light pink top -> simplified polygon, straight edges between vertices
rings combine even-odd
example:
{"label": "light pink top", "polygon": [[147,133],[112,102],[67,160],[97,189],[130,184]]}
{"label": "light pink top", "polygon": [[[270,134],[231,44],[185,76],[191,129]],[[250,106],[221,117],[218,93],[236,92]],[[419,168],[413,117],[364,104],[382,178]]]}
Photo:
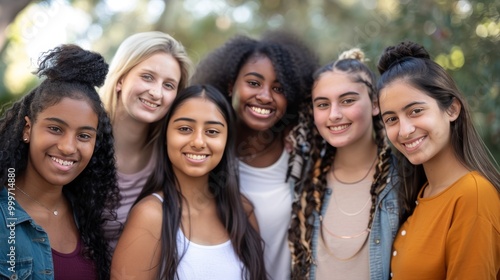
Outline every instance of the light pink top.
{"label": "light pink top", "polygon": [[[144,169],[134,174],[127,174],[117,171],[118,186],[120,190],[121,199],[119,207],[116,211],[117,215],[117,221],[113,221],[107,222],[104,226],[105,232],[105,236],[109,241],[112,251],[115,249],[119,236],[121,233],[121,225],[125,223],[129,212],[133,204],[141,192],[149,176],[153,171],[155,164],[155,156],[152,156]],[[155,155],[154,151],[152,155]]]}

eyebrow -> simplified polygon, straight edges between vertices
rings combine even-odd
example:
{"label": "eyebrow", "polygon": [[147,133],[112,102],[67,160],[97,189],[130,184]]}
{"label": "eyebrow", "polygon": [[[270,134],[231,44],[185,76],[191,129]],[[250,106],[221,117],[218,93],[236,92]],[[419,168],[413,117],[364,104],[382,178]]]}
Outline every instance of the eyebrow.
{"label": "eyebrow", "polygon": [[[344,93],[339,96],[339,98],[342,98],[349,95],[355,95],[359,96],[360,94],[358,92],[354,92],[350,91],[345,93]],[[322,96],[315,98],[314,97],[313,102],[315,102],[319,100],[328,100],[328,98],[324,97],[320,97]]]}
{"label": "eyebrow", "polygon": [[[141,70],[145,72],[154,73],[152,74],[158,75],[158,71],[155,70],[146,66],[144,66]],[[168,76],[167,75],[166,80],[171,81],[173,81],[177,83],[179,82],[178,80],[172,77]]]}
{"label": "eyebrow", "polygon": [[[176,118],[178,119],[173,120],[173,122],[185,121],[187,122],[196,123],[196,120],[190,118],[182,117],[180,118]],[[221,122],[217,121],[206,121],[205,124],[220,125],[224,127],[226,126]]]}
{"label": "eyebrow", "polygon": [[[264,80],[265,80],[265,78],[262,74],[255,72],[248,72],[250,73],[246,73],[244,76],[244,77],[249,76],[256,76],[256,77],[261,79]],[[279,83],[279,81],[277,80],[275,80],[272,82]]]}
{"label": "eyebrow", "polygon": [[[50,121],[52,121],[68,127],[69,126],[68,123],[63,120],[59,118],[53,117],[48,117],[50,118],[45,118],[45,120]],[[97,132],[97,129],[91,126],[81,126],[83,127],[79,127],[79,129],[87,130],[91,130]]]}
{"label": "eyebrow", "polygon": [[[405,106],[400,110],[403,111],[404,111],[411,107],[415,105],[419,105],[426,104],[426,102],[419,102],[415,101],[415,102],[410,103]],[[382,116],[389,114],[395,114],[395,112],[393,111],[387,111],[383,113],[382,112]]]}

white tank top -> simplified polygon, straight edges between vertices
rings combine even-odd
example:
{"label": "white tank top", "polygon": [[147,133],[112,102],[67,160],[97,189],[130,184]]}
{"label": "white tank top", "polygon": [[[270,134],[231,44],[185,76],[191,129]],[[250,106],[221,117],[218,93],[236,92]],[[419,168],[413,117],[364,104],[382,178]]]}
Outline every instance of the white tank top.
{"label": "white tank top", "polygon": [[[201,245],[192,242],[184,236],[183,232],[179,228],[177,235],[177,247],[179,254],[180,262],[177,268],[178,280],[225,280],[244,279],[242,272],[244,266],[235,252],[230,239],[225,242],[217,245]],[[160,195],[153,193],[153,195],[163,202],[163,200]]]}

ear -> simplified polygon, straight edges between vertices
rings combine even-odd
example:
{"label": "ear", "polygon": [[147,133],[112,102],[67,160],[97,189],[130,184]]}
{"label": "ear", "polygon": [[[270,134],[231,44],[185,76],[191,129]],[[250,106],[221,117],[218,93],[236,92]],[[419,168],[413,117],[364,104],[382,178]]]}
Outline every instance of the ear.
{"label": "ear", "polygon": [[26,143],[28,143],[30,142],[30,138],[32,125],[31,121],[28,116],[25,116],[24,120],[25,118],[26,123],[23,129],[23,137],[22,141]]}
{"label": "ear", "polygon": [[233,96],[233,90],[234,86],[235,85],[231,84],[228,86],[228,96],[231,97]]}
{"label": "ear", "polygon": [[372,116],[376,116],[380,113],[380,109],[379,106],[378,101],[373,101],[372,104]]}
{"label": "ear", "polygon": [[452,104],[451,104],[447,110],[447,114],[448,114],[450,118],[450,122],[452,122],[456,120],[459,117],[461,109],[461,104],[458,100],[457,98],[453,98]]}
{"label": "ear", "polygon": [[121,92],[122,88],[123,79],[125,78],[121,77],[118,81],[115,88],[116,93],[117,93]]}

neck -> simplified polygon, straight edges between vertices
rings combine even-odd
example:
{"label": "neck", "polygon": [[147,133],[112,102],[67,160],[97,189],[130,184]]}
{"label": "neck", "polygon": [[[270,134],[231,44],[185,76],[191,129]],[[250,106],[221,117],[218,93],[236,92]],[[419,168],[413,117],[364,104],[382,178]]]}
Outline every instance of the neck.
{"label": "neck", "polygon": [[152,147],[154,145],[148,145],[148,138],[150,126],[152,124],[139,122],[132,119],[125,111],[117,111],[116,118],[113,124],[114,145],[118,170],[127,172],[126,166],[128,161],[132,160],[133,161],[138,158],[147,158],[151,155]]}
{"label": "neck", "polygon": [[191,209],[202,209],[206,207],[206,205],[214,200],[214,198],[212,194],[209,190],[208,174],[205,176],[194,178],[186,175],[176,174],[177,179],[181,193]]}
{"label": "neck", "polygon": [[470,171],[468,168],[463,165],[455,155],[450,146],[449,148],[442,151],[432,159],[424,163],[423,167],[428,181],[428,185],[424,191],[424,197],[432,196],[441,192]]}
{"label": "neck", "polygon": [[341,168],[349,170],[353,169],[358,170],[359,168],[368,164],[369,166],[373,161],[375,156],[377,156],[377,146],[372,139],[369,143],[365,143],[365,145],[351,146],[344,147],[336,149],[334,163],[336,169]]}
{"label": "neck", "polygon": [[256,167],[265,167],[275,162],[281,154],[284,148],[283,136],[282,133],[276,133],[270,130],[260,131],[253,130],[245,126],[241,125],[238,129],[238,135],[236,141],[236,154],[240,160],[245,161],[246,163]]}
{"label": "neck", "polygon": [[[22,203],[31,205],[38,204],[35,200],[42,204],[44,206],[51,210],[55,210],[57,207],[61,206],[61,201],[64,199],[62,191],[63,186],[55,185],[44,184],[41,180],[35,180],[28,170],[23,174],[16,178],[16,200],[19,200],[20,197]],[[23,191],[19,191],[17,188],[21,189]]]}

